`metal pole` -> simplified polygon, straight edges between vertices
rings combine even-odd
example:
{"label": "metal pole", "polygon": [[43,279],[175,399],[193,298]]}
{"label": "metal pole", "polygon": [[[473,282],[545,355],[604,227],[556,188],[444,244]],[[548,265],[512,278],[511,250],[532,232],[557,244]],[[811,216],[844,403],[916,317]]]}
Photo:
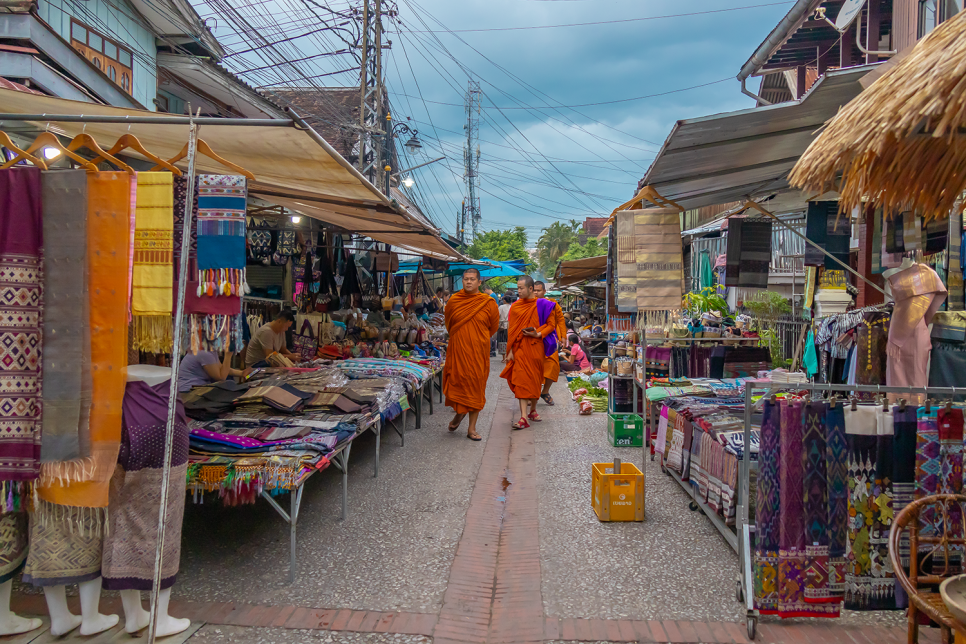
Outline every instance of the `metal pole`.
{"label": "metal pole", "polygon": [[390,197],[391,189],[392,150],[393,142],[393,125],[391,119],[391,113],[387,113],[385,126],[386,130],[384,137],[384,147],[383,151],[384,157],[384,192],[387,197]]}
{"label": "metal pole", "polygon": [[160,585],[163,560],[163,550],[173,443],[174,428],[178,396],[177,380],[180,361],[183,318],[190,246],[190,236],[187,232],[193,225],[192,219],[195,178],[195,166],[199,125],[191,121],[189,128],[188,149],[187,196],[184,208],[184,231],[181,250],[177,298],[174,323],[172,354],[172,374],[170,382],[167,419],[165,429],[165,444],[158,524],[154,571],[150,604],[150,615],[147,644],[154,644],[156,637]]}
{"label": "metal pole", "polygon": [[366,121],[366,107],[368,87],[368,59],[369,37],[369,0],[363,0],[361,52],[360,85],[361,90],[360,109],[359,158],[359,172],[365,173],[365,162],[366,137],[368,133]]}

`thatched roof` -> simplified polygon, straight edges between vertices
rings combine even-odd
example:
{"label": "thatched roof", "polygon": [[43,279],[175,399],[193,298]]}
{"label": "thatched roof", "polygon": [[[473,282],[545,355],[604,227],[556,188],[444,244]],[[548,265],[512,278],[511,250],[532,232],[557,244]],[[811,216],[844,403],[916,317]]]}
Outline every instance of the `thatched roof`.
{"label": "thatched roof", "polygon": [[[882,204],[886,213],[909,209],[920,213],[927,219],[948,215],[957,197],[966,189],[966,12],[961,12],[935,29],[865,91],[849,103],[834,117],[793,168],[789,178],[792,185],[817,193],[833,189],[841,192],[840,209],[845,211],[861,204],[863,196]],[[837,180],[840,171],[842,178],[840,187]]]}

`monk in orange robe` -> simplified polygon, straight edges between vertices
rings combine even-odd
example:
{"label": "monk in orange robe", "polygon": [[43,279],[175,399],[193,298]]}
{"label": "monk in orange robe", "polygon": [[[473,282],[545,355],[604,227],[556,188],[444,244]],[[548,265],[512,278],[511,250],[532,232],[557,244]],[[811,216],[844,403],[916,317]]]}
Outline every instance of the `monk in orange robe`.
{"label": "monk in orange robe", "polygon": [[[555,304],[554,309],[550,315],[556,330],[558,342],[558,350],[566,346],[567,331],[562,310],[558,303],[551,298],[546,297],[546,286],[541,280],[534,283],[534,293],[538,299],[545,299]],[[544,385],[540,397],[547,405],[551,406],[555,404],[550,394],[550,388],[553,383],[558,381],[560,372],[560,363],[559,356],[555,351],[554,354],[545,358],[544,369]]]}
{"label": "monk in orange robe", "polygon": [[511,307],[509,313],[507,351],[505,357],[506,366],[501,374],[506,380],[515,397],[519,400],[520,412],[520,419],[512,425],[512,429],[524,429],[530,427],[528,420],[537,421],[543,420],[535,410],[536,402],[540,395],[544,381],[545,349],[543,339],[555,331],[552,318],[548,317],[543,325],[539,324],[538,300],[534,293],[534,283],[531,277],[523,276],[517,282],[519,298]]}
{"label": "monk in orange robe", "polygon": [[491,338],[499,328],[499,312],[494,299],[480,292],[481,277],[478,269],[470,268],[463,273],[463,289],[452,295],[445,306],[445,325],[449,334],[449,341],[444,371],[443,391],[447,405],[453,408],[456,414],[448,427],[451,432],[457,429],[466,415],[470,416],[467,437],[475,441],[483,440],[475,430],[479,413],[485,406],[485,391],[490,369],[490,350]]}

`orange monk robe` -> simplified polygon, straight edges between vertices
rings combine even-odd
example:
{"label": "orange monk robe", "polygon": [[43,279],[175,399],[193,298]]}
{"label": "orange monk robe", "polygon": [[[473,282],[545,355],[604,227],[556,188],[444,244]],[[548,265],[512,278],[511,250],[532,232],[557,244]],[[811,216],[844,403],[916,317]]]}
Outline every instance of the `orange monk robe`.
{"label": "orange monk robe", "polygon": [[461,290],[452,295],[445,307],[445,325],[449,333],[449,341],[444,370],[443,392],[446,398],[446,405],[451,407],[459,414],[482,410],[485,405],[485,390],[490,368],[490,339],[499,329],[499,311],[494,299],[482,293],[471,295]]}
{"label": "orange monk robe", "polygon": [[[558,343],[558,349],[564,347],[566,343],[566,329],[565,322],[561,308],[557,302],[550,298],[545,298],[550,301],[554,302],[555,306],[548,322],[552,321],[557,333]],[[545,357],[544,370],[544,378],[555,382],[559,379],[560,369],[559,356],[555,353],[553,356]]]}
{"label": "orange monk robe", "polygon": [[[552,315],[542,327],[539,323],[537,297],[530,300],[518,300],[512,304],[509,313],[507,351],[513,353],[513,359],[509,361],[500,376],[506,379],[511,390],[517,399],[538,399],[544,386],[544,375],[545,353],[542,339],[555,330]],[[534,338],[523,335],[523,330],[530,327],[540,332],[541,338]]]}

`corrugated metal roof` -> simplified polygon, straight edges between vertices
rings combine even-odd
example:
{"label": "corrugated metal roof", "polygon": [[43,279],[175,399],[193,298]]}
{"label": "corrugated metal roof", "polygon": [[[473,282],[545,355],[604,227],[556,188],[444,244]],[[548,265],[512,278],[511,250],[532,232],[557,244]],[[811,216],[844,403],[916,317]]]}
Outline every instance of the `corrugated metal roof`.
{"label": "corrugated metal roof", "polygon": [[814,138],[817,130],[842,107],[861,92],[859,79],[876,66],[869,65],[828,72],[798,101],[679,121],[675,125],[639,186],[653,187],[661,196],[689,209],[753,197],[788,187],[786,176]]}

